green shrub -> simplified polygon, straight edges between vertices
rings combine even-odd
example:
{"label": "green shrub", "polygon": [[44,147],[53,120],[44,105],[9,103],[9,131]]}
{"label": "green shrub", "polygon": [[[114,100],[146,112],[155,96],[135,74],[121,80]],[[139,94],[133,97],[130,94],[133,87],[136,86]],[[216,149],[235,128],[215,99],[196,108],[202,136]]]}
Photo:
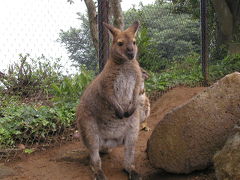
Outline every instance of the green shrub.
{"label": "green shrub", "polygon": [[73,122],[75,119],[75,108],[70,108],[64,104],[60,107],[54,107],[31,105],[13,103],[6,106],[0,108],[0,146],[13,146],[19,143],[30,144],[36,142],[42,142],[48,139],[54,135],[58,135],[62,133],[65,128],[72,126]]}
{"label": "green shrub", "polygon": [[170,87],[175,87],[173,86],[181,85],[194,86],[202,82],[201,68],[200,63],[199,55],[197,54],[193,54],[183,59],[185,60],[181,61],[176,60],[170,64],[168,69],[165,70],[160,73],[154,73],[150,72],[150,77],[146,82],[146,88],[148,92],[155,91],[161,91],[166,89]]}
{"label": "green shrub", "polygon": [[14,146],[19,143],[28,144],[36,142],[43,142],[48,139],[55,135],[60,135],[67,128],[72,126],[75,119],[75,110],[78,100],[86,86],[91,81],[93,77],[93,73],[85,70],[86,69],[82,68],[81,73],[73,76],[65,76],[61,82],[49,83],[52,77],[50,76],[48,80],[46,76],[45,82],[50,86],[46,87],[38,87],[46,90],[53,95],[53,107],[41,105],[41,102],[37,104],[27,104],[21,103],[21,97],[0,93],[1,100],[0,105],[0,146]]}
{"label": "green shrub", "polygon": [[24,55],[20,55],[19,61],[9,66],[8,70],[3,77],[0,78],[0,84],[2,84],[2,88],[6,89],[8,93],[15,95],[26,96],[30,96],[36,93],[43,93],[47,94],[49,88],[53,82],[57,83],[61,80],[62,76],[61,70],[61,66],[59,62],[60,59],[51,60],[47,59],[43,55],[36,59],[32,59],[29,54]]}
{"label": "green shrub", "polygon": [[[185,59],[181,61],[176,60],[170,64],[168,68],[160,73],[156,73],[150,72],[150,78],[146,82],[146,88],[148,92],[165,90],[170,87],[173,87],[179,85],[195,86],[200,85],[203,81],[202,71],[202,67],[200,61],[200,55],[196,54],[192,54],[192,55],[185,57]],[[240,72],[240,53],[235,55],[230,55],[226,57],[222,60],[215,61],[211,64],[209,64],[209,78],[210,84],[223,77],[228,74],[232,73],[236,71]]]}
{"label": "green shrub", "polygon": [[152,38],[149,35],[147,27],[142,26],[138,34],[137,41],[139,51],[138,60],[140,64],[141,67],[147,70],[154,72],[158,72],[161,70],[165,69],[167,65],[169,62],[165,59],[162,58],[162,59],[157,56],[157,52],[156,49],[153,49],[152,46],[154,42]]}
{"label": "green shrub", "polygon": [[230,55],[226,56],[223,60],[218,61],[214,64],[210,64],[209,71],[210,80],[213,81],[215,81],[225,76],[226,75],[236,71],[240,72],[240,54],[236,54],[234,55]]}
{"label": "green shrub", "polygon": [[51,87],[51,92],[54,96],[53,100],[56,102],[60,103],[65,102],[63,103],[72,102],[76,102],[82,94],[87,85],[90,83],[94,76],[94,74],[92,71],[88,71],[84,68],[81,68],[81,72],[80,74],[76,74],[72,76],[68,76],[63,78],[63,79],[60,84],[53,83]]}

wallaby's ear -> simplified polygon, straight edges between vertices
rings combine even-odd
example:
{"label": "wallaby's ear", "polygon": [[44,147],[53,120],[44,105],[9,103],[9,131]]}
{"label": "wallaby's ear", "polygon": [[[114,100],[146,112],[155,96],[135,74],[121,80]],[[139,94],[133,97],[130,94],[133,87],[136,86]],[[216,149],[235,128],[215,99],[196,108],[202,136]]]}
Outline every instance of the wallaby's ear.
{"label": "wallaby's ear", "polygon": [[115,36],[120,32],[120,30],[116,28],[111,25],[107,24],[108,23],[103,22],[104,25],[114,37]]}
{"label": "wallaby's ear", "polygon": [[135,21],[130,27],[125,30],[127,31],[135,35],[136,35],[137,32],[139,28],[140,24],[140,22],[139,21]]}

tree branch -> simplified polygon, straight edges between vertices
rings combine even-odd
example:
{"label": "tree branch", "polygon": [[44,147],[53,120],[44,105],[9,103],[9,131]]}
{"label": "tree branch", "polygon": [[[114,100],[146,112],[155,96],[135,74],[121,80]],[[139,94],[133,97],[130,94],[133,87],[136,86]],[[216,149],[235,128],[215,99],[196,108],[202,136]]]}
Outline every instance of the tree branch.
{"label": "tree branch", "polygon": [[0,71],[0,78],[5,77],[5,74]]}
{"label": "tree branch", "polygon": [[122,12],[121,3],[120,5],[121,0],[109,0],[110,5],[111,7],[111,11],[113,15],[114,19],[114,26],[122,30],[124,29],[124,18]]}
{"label": "tree branch", "polygon": [[96,6],[93,0],[84,0],[84,1],[86,5],[88,14],[90,29],[92,40],[92,41],[97,53],[95,54],[98,54],[98,34],[97,23]]}

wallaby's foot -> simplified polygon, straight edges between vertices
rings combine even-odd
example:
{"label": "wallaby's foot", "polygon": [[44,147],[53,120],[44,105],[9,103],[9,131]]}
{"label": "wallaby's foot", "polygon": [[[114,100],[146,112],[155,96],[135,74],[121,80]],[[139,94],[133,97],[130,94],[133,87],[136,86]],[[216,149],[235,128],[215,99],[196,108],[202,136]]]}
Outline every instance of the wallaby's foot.
{"label": "wallaby's foot", "polygon": [[151,128],[149,128],[146,122],[142,122],[144,123],[141,123],[140,127],[142,128],[139,130],[150,131],[151,131]]}
{"label": "wallaby's foot", "polygon": [[112,150],[113,149],[105,148],[103,149],[102,149],[99,151],[100,155],[104,155],[109,154]]}
{"label": "wallaby's foot", "polygon": [[95,175],[95,180],[107,180],[107,179],[103,171],[101,170],[99,170]]}
{"label": "wallaby's foot", "polygon": [[142,180],[142,176],[134,170],[132,170],[131,172],[130,170],[129,176],[129,180]]}
{"label": "wallaby's foot", "polygon": [[142,180],[142,176],[134,170],[128,171],[124,169],[124,172],[127,173],[129,178],[127,179],[132,180]]}

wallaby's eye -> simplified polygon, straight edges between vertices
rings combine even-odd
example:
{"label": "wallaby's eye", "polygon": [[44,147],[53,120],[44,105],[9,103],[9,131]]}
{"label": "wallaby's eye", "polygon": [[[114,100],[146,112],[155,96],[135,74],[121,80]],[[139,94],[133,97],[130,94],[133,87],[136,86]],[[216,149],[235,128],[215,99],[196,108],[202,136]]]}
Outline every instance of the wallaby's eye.
{"label": "wallaby's eye", "polygon": [[134,46],[136,43],[136,41],[133,41]]}
{"label": "wallaby's eye", "polygon": [[123,46],[123,44],[125,43],[121,42],[116,43],[119,45],[117,46]]}

